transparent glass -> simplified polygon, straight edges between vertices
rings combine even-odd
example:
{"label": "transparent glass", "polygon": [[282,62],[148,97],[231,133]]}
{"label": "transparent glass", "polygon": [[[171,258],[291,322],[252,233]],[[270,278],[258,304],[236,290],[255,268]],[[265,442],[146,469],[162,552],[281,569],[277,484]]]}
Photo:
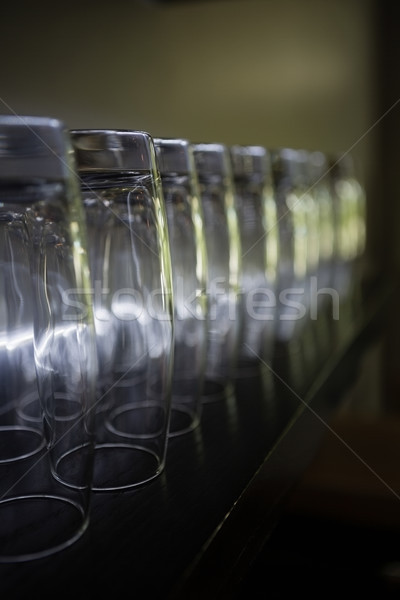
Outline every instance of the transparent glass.
{"label": "transparent glass", "polygon": [[174,307],[174,362],[172,388],[171,417],[169,435],[174,436],[191,431],[200,424],[202,407],[207,337],[207,264],[203,217],[192,149],[186,140],[155,138],[155,144],[161,178],[168,225],[172,268]]}
{"label": "transparent glass", "polygon": [[317,239],[314,247],[315,251],[314,259],[311,264],[309,288],[310,302],[310,320],[308,330],[310,336],[305,351],[308,355],[310,366],[315,372],[331,352],[332,348],[333,322],[339,316],[339,300],[334,283],[334,223],[333,204],[329,181],[329,168],[326,155],[320,151],[312,151],[307,154],[309,189],[315,204],[313,214],[315,218],[311,222],[314,237],[316,231]]}
{"label": "transparent glass", "polygon": [[[56,120],[37,117],[0,117],[0,441],[0,562],[21,561],[42,557],[67,547],[80,537],[88,526],[93,465],[95,383],[97,371],[94,325],[89,293],[90,286],[84,220],[70,141],[63,124]],[[68,297],[78,289],[84,292],[79,305],[69,304]],[[65,458],[78,451],[73,466]]]}
{"label": "transparent glass", "polygon": [[315,343],[314,339],[315,331],[313,320],[313,304],[316,294],[312,286],[318,271],[319,251],[319,215],[310,179],[308,156],[308,152],[302,149],[282,148],[271,151],[274,188],[277,207],[280,252],[278,266],[277,301],[277,321],[275,344],[276,365],[285,369],[285,381],[288,377],[291,387],[301,394],[314,374]]}
{"label": "transparent glass", "polygon": [[277,270],[279,242],[275,199],[273,195],[271,166],[269,153],[266,148],[259,146],[241,146],[237,145],[230,148],[234,177],[236,204],[241,242],[242,256],[241,287],[243,314],[243,328],[239,352],[237,376],[250,375],[259,369],[260,361],[270,363],[272,358],[275,323]]}
{"label": "transparent glass", "polygon": [[[327,157],[322,151],[314,151],[309,153],[310,187],[316,202],[316,212],[318,220],[317,229],[319,233],[318,267],[317,272],[319,288],[328,288],[334,285],[333,261],[334,257],[334,209],[329,178],[329,166]],[[327,302],[327,295],[321,295],[319,299],[321,304]]]}
{"label": "transparent glass", "polygon": [[[124,131],[74,130],[71,135],[77,156],[87,228],[100,375],[97,388],[95,465],[93,485],[94,492],[130,488],[150,482],[164,470],[170,417],[173,354],[173,306],[171,266],[167,223],[159,174],[156,169],[153,139],[145,133]],[[125,161],[132,166],[132,171],[126,171]]]}
{"label": "transparent glass", "polygon": [[207,281],[208,285],[208,336],[203,403],[222,398],[234,393],[234,380],[238,357],[238,348],[240,341],[243,314],[240,293],[241,269],[241,251],[239,227],[235,202],[233,176],[228,148],[220,144],[193,144],[196,172],[199,183],[201,203],[203,212],[208,269]]}
{"label": "transparent glass", "polygon": [[312,199],[306,176],[306,170],[303,151],[285,148],[272,151],[272,160],[275,196],[277,204],[277,209],[279,229],[280,251],[278,275],[278,310],[277,339],[284,342],[300,335],[309,317],[310,298],[309,293],[309,281],[310,273],[316,269],[316,256],[315,241],[316,233],[313,229],[315,217],[313,210],[314,203]]}
{"label": "transparent glass", "polygon": [[362,300],[362,290],[365,273],[366,215],[366,200],[365,191],[360,181],[356,175],[352,156],[348,154],[334,155],[329,156],[330,180],[330,187],[333,204],[334,226],[334,286],[340,298],[341,321],[344,335],[350,333],[358,312],[358,308]]}

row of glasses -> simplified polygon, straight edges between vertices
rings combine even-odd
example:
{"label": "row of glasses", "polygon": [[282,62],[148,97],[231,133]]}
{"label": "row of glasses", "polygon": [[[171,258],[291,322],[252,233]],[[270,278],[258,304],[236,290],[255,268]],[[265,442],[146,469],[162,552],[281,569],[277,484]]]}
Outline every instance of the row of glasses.
{"label": "row of glasses", "polygon": [[279,297],[277,345],[290,355],[291,385],[299,391],[304,390],[337,341],[332,338],[332,323],[339,322],[340,328],[335,326],[335,335],[340,337],[339,343],[352,334],[362,296],[362,288],[365,275],[366,215],[365,192],[354,171],[354,164],[348,154],[338,155],[300,149],[283,148],[273,151],[274,192],[277,204],[280,239],[278,278]]}
{"label": "row of glasses", "polygon": [[[302,362],[295,375],[303,377],[318,352],[322,315],[327,323],[334,304],[336,281],[350,281],[358,269],[365,239],[361,190],[357,179],[332,179],[336,173],[323,153],[285,148],[271,150],[261,146],[244,146],[154,137],[141,131],[93,129],[67,130],[60,121],[43,118],[0,117],[1,243],[3,291],[0,299],[1,345],[0,466],[1,560],[25,560],[49,554],[72,543],[87,529],[91,492],[126,490],[150,483],[164,470],[169,440],[198,428],[205,405],[234,396],[236,378],[254,375],[261,364],[270,368],[280,347],[289,345]],[[351,250],[342,248],[350,229],[357,240]],[[44,529],[53,536],[50,540],[38,533]],[[58,521],[50,523],[54,511]]]}

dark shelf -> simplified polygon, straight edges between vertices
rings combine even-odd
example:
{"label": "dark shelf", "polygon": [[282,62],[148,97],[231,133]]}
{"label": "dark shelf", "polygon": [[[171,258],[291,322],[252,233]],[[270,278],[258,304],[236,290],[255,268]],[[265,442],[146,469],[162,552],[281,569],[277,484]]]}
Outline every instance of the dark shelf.
{"label": "dark shelf", "polygon": [[334,322],[329,344],[329,356],[319,354],[319,363],[299,365],[299,371],[307,376],[299,386],[293,384],[287,369],[306,353],[301,349],[293,353],[281,347],[272,368],[264,364],[255,376],[237,379],[235,396],[217,402],[205,404],[201,426],[193,433],[170,439],[165,472],[156,481],[136,491],[119,493],[93,493],[91,524],[84,536],[71,547],[49,558],[16,565],[0,565],[0,588],[5,598],[20,598],[37,593],[42,598],[69,598],[84,590],[84,598],[124,594],[158,596],[174,598],[228,598],[275,525],[282,500],[312,458],[324,428],[324,421],[339,403],[341,393],[351,382],[365,347],[381,330],[388,294],[384,293],[369,300],[342,339],[342,323]]}

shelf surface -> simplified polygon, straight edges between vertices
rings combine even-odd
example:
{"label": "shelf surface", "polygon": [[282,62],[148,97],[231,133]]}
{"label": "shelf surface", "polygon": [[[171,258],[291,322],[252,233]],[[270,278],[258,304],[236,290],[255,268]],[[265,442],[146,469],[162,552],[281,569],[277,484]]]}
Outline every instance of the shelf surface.
{"label": "shelf surface", "polygon": [[[135,491],[115,493],[93,493],[90,526],[81,539],[69,548],[49,558],[13,565],[0,565],[0,588],[6,598],[18,598],[37,593],[43,598],[67,598],[84,589],[86,598],[130,593],[134,595],[151,594],[171,598],[232,598],[235,586],[275,524],[282,499],[297,481],[314,454],[330,413],[338,404],[343,391],[351,382],[364,348],[380,329],[387,299],[384,294],[377,300],[369,301],[348,330],[342,323],[332,321],[327,354],[320,351],[315,334],[304,338],[305,346],[291,348],[281,346],[272,365],[262,364],[256,375],[238,378],[235,387],[235,394],[223,400],[204,404],[201,424],[195,431],[169,440],[165,472],[150,484]],[[308,348],[312,350],[308,363],[304,363]]]}

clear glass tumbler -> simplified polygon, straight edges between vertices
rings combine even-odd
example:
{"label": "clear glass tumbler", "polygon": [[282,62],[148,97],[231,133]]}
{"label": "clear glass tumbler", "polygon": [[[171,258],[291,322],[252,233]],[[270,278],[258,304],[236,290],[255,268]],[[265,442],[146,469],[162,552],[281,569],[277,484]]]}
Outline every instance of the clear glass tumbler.
{"label": "clear glass tumbler", "polygon": [[87,226],[100,375],[97,388],[95,465],[93,487],[95,491],[127,489],[149,482],[163,471],[165,464],[170,417],[172,368],[173,364],[173,304],[171,264],[167,223],[160,176],[157,167],[153,138],[144,132],[125,130],[72,130],[71,134],[79,172]]}
{"label": "clear glass tumbler", "polygon": [[364,188],[356,175],[353,157],[348,153],[341,154],[330,154],[329,159],[329,169],[334,218],[334,285],[340,298],[340,335],[344,340],[350,335],[356,322],[362,300],[365,271],[366,217],[366,197]]}
{"label": "clear glass tumbler", "polygon": [[307,173],[306,155],[303,150],[283,148],[273,150],[271,154],[275,195],[277,207],[280,253],[279,257],[277,301],[276,356],[283,355],[288,357],[290,383],[297,391],[302,391],[308,377],[308,359],[303,351],[305,339],[310,322],[310,309],[312,297],[310,285],[310,275],[316,268],[315,244],[317,230],[313,230],[313,224],[317,224],[316,215],[311,213],[315,204],[312,198]]}
{"label": "clear glass tumbler", "polygon": [[311,306],[311,317],[315,323],[315,364],[317,369],[331,352],[332,348],[333,321],[339,319],[339,297],[335,288],[334,273],[334,211],[333,200],[330,187],[330,177],[327,156],[322,151],[311,151],[309,156],[310,188],[316,201],[316,212],[318,219],[318,234],[319,238],[318,259],[318,267],[312,285],[314,292],[314,300]]}
{"label": "clear glass tumbler", "polygon": [[43,117],[0,116],[0,405],[0,562],[21,561],[42,557],[67,547],[82,535],[88,525],[93,466],[95,381],[97,376],[97,363],[93,315],[90,300],[90,281],[86,248],[85,224],[71,143],[67,130],[59,120]]}
{"label": "clear glass tumbler", "polygon": [[243,314],[243,330],[239,352],[237,376],[250,375],[257,371],[262,362],[271,363],[275,331],[277,278],[279,243],[275,198],[273,194],[270,152],[263,146],[249,146],[233,145],[230,149],[234,178],[236,203],[241,241],[242,257],[241,287]]}
{"label": "clear glass tumbler", "polygon": [[235,203],[233,175],[228,147],[222,144],[208,143],[192,144],[203,212],[208,268],[208,338],[203,403],[226,397],[234,393],[234,380],[237,363],[243,316],[240,293],[241,271],[241,247],[237,213]]}
{"label": "clear glass tumbler", "polygon": [[174,307],[174,360],[171,413],[169,435],[174,436],[191,431],[199,425],[201,417],[207,337],[207,261],[202,211],[192,149],[188,141],[183,139],[168,139],[156,138],[154,141],[161,178],[168,225],[172,268]]}

